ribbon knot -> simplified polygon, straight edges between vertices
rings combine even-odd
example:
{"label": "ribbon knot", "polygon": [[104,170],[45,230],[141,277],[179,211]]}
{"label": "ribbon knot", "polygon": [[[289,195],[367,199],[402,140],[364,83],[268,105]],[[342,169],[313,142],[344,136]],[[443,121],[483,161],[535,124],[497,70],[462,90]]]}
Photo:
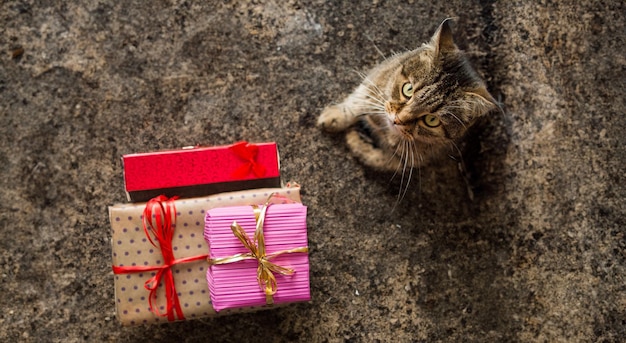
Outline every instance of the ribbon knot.
{"label": "ribbon knot", "polygon": [[[123,274],[147,271],[156,271],[155,275],[149,279],[144,284],[144,288],[150,292],[148,299],[150,309],[156,316],[167,316],[169,321],[173,321],[177,318],[180,320],[185,320],[175,287],[174,279],[171,267],[177,264],[206,259],[208,254],[176,259],[173,253],[172,238],[173,240],[176,218],[176,210],[174,202],[178,197],[167,198],[164,194],[150,200],[146,204],[143,214],[142,223],[145,235],[152,245],[160,249],[163,257],[163,265],[159,266],[112,266],[114,274]],[[162,279],[164,282],[166,297],[166,309],[164,313],[160,312],[155,305],[158,286]],[[158,243],[158,245],[153,242],[152,235]]]}
{"label": "ribbon knot", "polygon": [[245,163],[237,168],[233,173],[233,176],[239,178],[243,178],[249,175],[250,172],[252,171],[256,177],[261,177],[265,175],[267,170],[265,166],[256,162],[256,158],[258,154],[259,149],[257,145],[247,143],[246,141],[236,143],[229,147],[230,150],[241,159],[245,161]]}
{"label": "ribbon knot", "polygon": [[237,254],[229,257],[217,258],[212,259],[208,258],[209,263],[212,265],[232,263],[244,260],[253,259],[257,260],[258,264],[257,269],[257,280],[260,287],[264,292],[266,297],[266,304],[274,304],[273,297],[278,290],[278,285],[274,273],[285,275],[292,275],[295,271],[291,268],[284,267],[269,261],[273,258],[280,255],[290,253],[304,253],[308,252],[308,247],[300,247],[278,251],[271,254],[266,254],[265,239],[263,229],[266,212],[270,204],[270,199],[276,195],[272,193],[265,204],[260,208],[256,205],[252,205],[255,217],[256,226],[253,240],[250,238],[242,227],[235,221],[231,224],[231,229],[234,234],[249,252]]}

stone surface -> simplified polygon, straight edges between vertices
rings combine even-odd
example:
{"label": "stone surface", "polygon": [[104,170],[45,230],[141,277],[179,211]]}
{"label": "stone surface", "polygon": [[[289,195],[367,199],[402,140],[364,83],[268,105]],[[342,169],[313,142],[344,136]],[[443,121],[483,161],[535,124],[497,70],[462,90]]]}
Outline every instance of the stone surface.
{"label": "stone surface", "polygon": [[[331,342],[613,342],[626,338],[626,178],[626,72],[626,6],[620,1],[375,1],[332,4],[325,1],[112,1],[21,1],[0,3],[0,292],[0,342],[206,341]],[[121,327],[115,317],[107,205],[125,201],[120,154],[197,144],[227,144],[241,139],[279,142],[284,179],[301,182],[309,212],[313,302],[259,313],[142,327]],[[469,177],[466,181],[453,158],[415,172],[405,197],[397,201],[407,181],[367,170],[349,155],[341,137],[321,133],[313,124],[322,107],[347,95],[359,82],[357,71],[365,71],[386,55],[425,43],[442,19],[456,16],[456,36],[504,107],[474,127],[461,147]]]}

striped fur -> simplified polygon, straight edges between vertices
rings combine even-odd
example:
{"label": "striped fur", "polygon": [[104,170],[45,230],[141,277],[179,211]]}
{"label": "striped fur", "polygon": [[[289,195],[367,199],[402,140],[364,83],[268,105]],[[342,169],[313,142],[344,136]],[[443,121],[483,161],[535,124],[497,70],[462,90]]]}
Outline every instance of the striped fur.
{"label": "striped fur", "polygon": [[[449,20],[445,20],[439,27],[429,43],[413,50],[390,57],[363,76],[363,81],[350,95],[339,104],[328,106],[319,117],[318,125],[328,132],[346,132],[347,142],[351,150],[363,163],[376,169],[405,172],[409,169],[427,164],[429,160],[449,149],[478,118],[496,107],[494,100],[487,90],[484,82],[472,67],[463,53],[454,43]],[[402,87],[407,83],[412,84],[413,94],[409,97],[403,95]],[[440,124],[436,127],[428,126],[426,118]]]}

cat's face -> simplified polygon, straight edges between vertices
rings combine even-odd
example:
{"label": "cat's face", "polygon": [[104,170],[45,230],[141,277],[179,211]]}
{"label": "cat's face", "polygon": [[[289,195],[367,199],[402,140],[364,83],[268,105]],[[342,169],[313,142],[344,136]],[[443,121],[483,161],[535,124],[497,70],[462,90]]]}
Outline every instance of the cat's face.
{"label": "cat's face", "polygon": [[380,100],[379,104],[384,105],[384,111],[379,112],[380,116],[377,120],[385,139],[390,145],[394,146],[406,141],[425,144],[431,146],[455,140],[463,135],[468,127],[479,117],[495,107],[495,102],[486,89],[484,83],[472,68],[463,54],[454,44],[449,26],[445,21],[439,28],[429,43],[415,50],[393,57],[388,61],[384,71],[380,73],[376,80],[377,88],[372,94]]}

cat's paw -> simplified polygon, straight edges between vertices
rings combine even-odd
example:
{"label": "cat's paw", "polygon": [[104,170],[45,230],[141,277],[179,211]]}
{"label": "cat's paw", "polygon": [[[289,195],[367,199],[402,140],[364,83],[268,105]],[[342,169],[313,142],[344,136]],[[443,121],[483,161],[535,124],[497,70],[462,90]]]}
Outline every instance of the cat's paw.
{"label": "cat's paw", "polygon": [[334,133],[343,131],[349,127],[353,124],[352,116],[347,115],[344,110],[340,105],[332,105],[325,108],[319,117],[317,122],[317,126],[328,132],[332,132]]}
{"label": "cat's paw", "polygon": [[380,148],[376,146],[371,138],[362,134],[355,130],[350,130],[346,135],[346,141],[348,146],[354,155],[364,164],[375,169],[382,171],[395,171],[400,167],[399,162],[395,155],[390,156]]}

